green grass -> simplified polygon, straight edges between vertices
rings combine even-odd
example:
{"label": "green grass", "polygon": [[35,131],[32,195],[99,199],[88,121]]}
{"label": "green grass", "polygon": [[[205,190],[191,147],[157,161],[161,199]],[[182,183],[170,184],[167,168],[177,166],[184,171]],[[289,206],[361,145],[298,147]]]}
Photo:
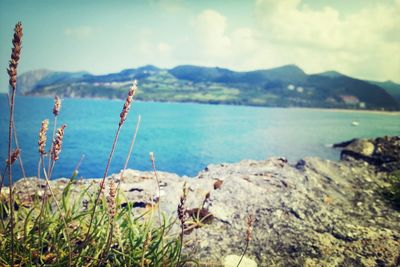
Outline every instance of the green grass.
{"label": "green grass", "polygon": [[[90,219],[92,209],[95,202],[95,194],[90,185],[80,189],[78,195],[71,197],[71,187],[74,183],[73,177],[66,187],[58,196],[61,210],[57,209],[53,198],[46,198],[44,203],[38,195],[28,207],[23,206],[16,195],[16,204],[14,229],[15,233],[15,264],[26,266],[37,265],[50,266],[66,266],[70,264],[74,266],[92,266],[96,265],[109,266],[177,266],[185,260],[178,257],[181,246],[179,234],[170,232],[176,219],[163,217],[161,224],[154,218],[153,209],[141,213],[137,212],[120,193],[116,198],[116,211],[114,219],[110,215],[106,196],[107,192],[103,194],[94,217],[92,231],[88,240],[84,241]],[[10,261],[10,247],[9,222],[7,215],[9,211],[8,203],[5,195],[1,195],[0,215],[3,219],[0,225],[0,265],[7,265]],[[128,203],[122,208],[120,203]],[[111,242],[107,239],[111,234]],[[63,216],[67,226],[63,223]]]}

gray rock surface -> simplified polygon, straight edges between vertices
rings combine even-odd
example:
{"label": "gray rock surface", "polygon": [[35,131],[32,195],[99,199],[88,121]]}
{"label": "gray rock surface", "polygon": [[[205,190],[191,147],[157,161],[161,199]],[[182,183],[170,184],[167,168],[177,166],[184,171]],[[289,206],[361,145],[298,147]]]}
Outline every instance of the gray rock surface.
{"label": "gray rock surface", "polygon": [[400,136],[396,136],[390,137],[386,136],[368,140],[366,139],[355,139],[334,145],[334,147],[344,148],[341,153],[341,158],[344,160],[350,160],[352,159],[365,161],[377,167],[381,170],[390,172],[400,170]]}
{"label": "gray rock surface", "polygon": [[[253,237],[245,257],[257,262],[258,266],[400,266],[400,212],[394,209],[386,202],[381,193],[382,189],[388,186],[387,173],[363,158],[376,156],[379,145],[374,140],[370,140],[368,145],[354,146],[354,150],[360,148],[364,157],[345,157],[340,161],[333,161],[316,158],[305,158],[293,166],[282,158],[272,158],[262,161],[246,160],[233,164],[210,165],[195,177],[180,177],[172,173],[159,172],[161,191],[161,208],[165,213],[175,216],[184,181],[188,182],[189,192],[187,209],[200,208],[205,196],[210,191],[210,197],[206,205],[213,217],[212,221],[184,236],[187,243],[185,252],[193,255],[202,262],[220,266],[228,255],[241,255],[245,245],[246,231],[246,219],[249,213],[254,215]],[[132,170],[126,170],[121,188],[128,201],[134,203],[138,210],[159,196],[153,173]],[[16,191],[23,195],[30,195],[26,188],[32,188],[32,180],[26,179],[16,183]],[[66,185],[66,180],[58,180],[51,182],[60,190]],[[77,184],[75,190],[79,191],[79,187],[96,180],[84,180]],[[119,174],[115,174],[107,178],[119,180]],[[400,157],[390,163],[398,164]],[[381,155],[386,150],[381,149]]]}

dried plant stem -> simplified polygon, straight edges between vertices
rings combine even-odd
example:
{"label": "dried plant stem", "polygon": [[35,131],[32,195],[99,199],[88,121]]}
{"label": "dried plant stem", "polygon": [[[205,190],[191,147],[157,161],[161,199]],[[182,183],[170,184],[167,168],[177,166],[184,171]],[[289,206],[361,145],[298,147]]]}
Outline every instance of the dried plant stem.
{"label": "dried plant stem", "polygon": [[[57,120],[57,116],[55,116],[54,119],[53,134],[52,133],[51,146],[49,152],[49,156],[51,152],[53,148],[53,143],[55,139],[56,132]],[[48,172],[51,177],[51,175],[52,169],[50,169],[51,163],[51,156],[48,157],[48,167],[47,174]],[[43,163],[44,165],[44,162]]]}
{"label": "dried plant stem", "polygon": [[14,110],[16,89],[17,77],[17,68],[20,57],[21,50],[22,32],[22,25],[19,21],[15,26],[13,40],[12,39],[13,46],[11,55],[11,59],[9,62],[9,67],[7,71],[9,75],[9,83],[11,87],[11,99],[9,102],[10,105],[8,141],[8,165],[9,193],[10,224],[10,232],[11,252],[10,250],[11,258],[10,265],[14,266],[15,249],[14,244],[14,218],[13,195],[12,166],[11,164],[12,160],[12,141],[14,121]]}
{"label": "dried plant stem", "polygon": [[130,158],[134,148],[134,146],[141,121],[141,115],[138,115],[138,119],[136,125],[133,137],[132,137],[130,146],[125,162],[124,167],[121,173],[119,182],[117,188],[117,195],[118,195],[120,187],[121,184],[124,178],[124,175],[125,171],[127,168]]}
{"label": "dried plant stem", "polygon": [[100,187],[95,200],[90,220],[89,225],[85,239],[83,243],[84,247],[89,239],[91,229],[95,215],[96,208],[98,204],[102,191],[104,187],[106,176],[107,176],[112,157],[114,153],[116,144],[119,136],[122,125],[121,123],[118,127],[113,143],[111,151],[109,155],[109,156],[102,180],[100,184]]}
{"label": "dried plant stem", "polygon": [[83,161],[85,157],[85,154],[82,154],[80,159],[74,169],[73,174],[72,172],[72,177],[75,178],[78,174],[79,169],[81,164]]}
{"label": "dried plant stem", "polygon": [[[152,166],[155,178],[157,183],[158,191],[157,209],[158,213],[159,222],[160,228],[162,225],[162,220],[160,207],[161,203],[161,193],[160,184],[156,168],[155,162],[155,158],[153,152],[151,152],[150,155],[150,159],[152,163]],[[161,243],[161,247],[164,248],[164,239],[162,236]],[[163,260],[164,262],[164,258],[163,256]]]}
{"label": "dried plant stem", "polygon": [[[44,211],[45,200],[47,193],[47,186],[46,186],[42,194],[42,203],[40,211],[38,218],[39,222],[38,232],[39,236],[39,252],[40,254],[39,259],[42,259],[42,246],[43,248],[42,233],[41,228],[43,209]],[[43,161],[43,156],[41,156],[39,157],[38,168],[38,178],[40,175],[40,168],[43,163],[43,168],[44,170],[45,168]],[[38,186],[40,182],[38,180]]]}
{"label": "dried plant stem", "polygon": [[244,250],[238,263],[237,266],[238,267],[241,263],[247,251],[249,244],[252,239],[253,226],[254,220],[253,215],[248,215],[247,220],[246,238],[246,240],[245,238],[246,244]]}
{"label": "dried plant stem", "polygon": [[138,81],[134,80],[133,84],[129,90],[128,95],[124,103],[123,109],[122,110],[120,114],[120,119],[116,133],[114,139],[107,163],[104,173],[97,196],[95,200],[93,210],[91,216],[87,233],[85,239],[82,246],[86,246],[88,240],[90,235],[90,233],[94,218],[97,205],[104,187],[105,181],[115,149],[116,144],[121,130],[121,128],[124,123],[126,119],[131,106],[133,100],[133,96],[135,95],[137,88],[137,82]]}
{"label": "dried plant stem", "polygon": [[156,168],[155,162],[155,158],[153,152],[150,152],[150,158],[152,165],[153,172],[156,180],[158,190],[158,194],[157,207],[160,226],[162,224],[161,219],[160,202],[161,204],[161,191],[160,184],[157,171]]}
{"label": "dried plant stem", "polygon": [[[10,218],[10,226],[11,248],[11,266],[13,266],[14,262],[15,251],[14,250],[14,218],[13,197],[13,189],[12,172],[12,168],[10,164],[8,167],[9,189],[10,188],[9,192],[9,196]],[[10,163],[11,161],[12,138],[14,119],[13,115],[14,111],[15,95],[15,90],[12,90],[10,105],[10,114],[9,125],[8,146],[8,159]]]}
{"label": "dried plant stem", "polygon": [[188,193],[188,189],[186,181],[185,180],[183,187],[182,194],[180,198],[180,202],[177,208],[177,212],[178,218],[180,222],[181,231],[180,236],[180,246],[178,256],[178,263],[179,263],[181,256],[182,249],[183,245],[183,239],[185,231],[186,225],[186,208],[185,206],[187,198]]}
{"label": "dried plant stem", "polygon": [[1,193],[3,187],[5,176],[6,178],[6,174],[8,170],[8,166],[7,164],[3,172],[1,179],[0,187],[0,191]]}
{"label": "dried plant stem", "polygon": [[247,241],[243,252],[239,261],[237,265],[237,267],[239,267],[243,259],[245,254],[246,254],[248,248],[249,242]]}
{"label": "dried plant stem", "polygon": [[[14,121],[12,125],[13,129],[13,135],[15,143],[15,146],[18,150],[19,148],[19,144],[18,140],[17,135],[15,124]],[[22,175],[25,179],[26,175],[25,170],[24,168],[22,159],[21,154],[18,157],[20,167]],[[9,107],[11,107],[11,100],[9,94],[7,93]]]}
{"label": "dried plant stem", "polygon": [[14,121],[14,110],[16,89],[17,77],[17,68],[20,57],[21,50],[22,34],[22,25],[19,21],[15,26],[13,40],[12,39],[13,46],[11,55],[11,59],[9,62],[9,67],[7,71],[9,75],[9,84],[11,87],[11,99],[9,102],[10,105],[8,141],[8,165],[9,193],[10,224],[10,232],[11,252],[10,250],[11,258],[10,265],[14,266],[15,249],[14,244],[14,218],[13,195],[12,166],[11,164],[12,160],[12,141]]}
{"label": "dried plant stem", "polygon": [[40,175],[41,170],[40,172],[41,169],[41,159],[39,158],[38,162],[37,177],[39,180],[41,176]]}
{"label": "dried plant stem", "polygon": [[[45,188],[49,188],[49,190],[54,200],[61,217],[64,225],[65,227],[65,231],[68,245],[69,253],[69,261],[68,266],[72,266],[72,250],[70,238],[68,231],[68,226],[64,215],[53,191],[49,181],[49,177],[47,175],[45,166],[43,164],[43,170],[44,176],[46,183],[47,187]],[[42,162],[43,160],[43,156],[41,156]],[[52,165],[54,165],[54,162],[52,162]]]}

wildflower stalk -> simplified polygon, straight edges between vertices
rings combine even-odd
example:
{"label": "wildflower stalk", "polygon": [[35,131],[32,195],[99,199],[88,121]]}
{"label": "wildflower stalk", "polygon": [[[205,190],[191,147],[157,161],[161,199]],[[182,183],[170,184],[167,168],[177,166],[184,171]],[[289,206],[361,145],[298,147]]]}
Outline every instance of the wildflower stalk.
{"label": "wildflower stalk", "polygon": [[[47,120],[43,120],[41,126],[39,133],[38,150],[40,154],[40,155],[44,157],[46,154],[45,148],[47,139],[47,134],[49,121],[46,119]],[[39,157],[38,168],[38,176],[37,176],[40,180],[40,167],[42,163],[43,165],[42,157]]]}
{"label": "wildflower stalk", "polygon": [[85,157],[85,154],[82,154],[80,159],[75,167],[73,172],[72,174],[72,178],[76,178],[78,174],[80,166],[83,161]]}
{"label": "wildflower stalk", "polygon": [[109,168],[115,149],[116,144],[120,133],[121,128],[124,123],[126,119],[131,106],[133,100],[133,96],[134,96],[137,90],[137,83],[136,79],[133,83],[133,84],[129,90],[128,95],[126,99],[122,110],[120,114],[120,119],[116,133],[114,139],[107,163],[102,180],[100,184],[100,187],[95,200],[90,220],[89,225],[84,242],[83,241],[83,246],[86,246],[90,236],[91,229],[95,215],[96,208],[101,195],[102,191],[104,187],[105,180],[107,176]]}
{"label": "wildflower stalk", "polygon": [[117,187],[117,195],[118,195],[120,187],[121,184],[124,178],[124,175],[125,171],[127,168],[130,158],[134,148],[134,146],[141,121],[141,115],[138,115],[138,119],[136,125],[133,137],[132,137],[130,146],[125,162],[124,167],[121,173],[119,183]]}
{"label": "wildflower stalk", "polygon": [[[56,133],[57,125],[57,120],[59,113],[61,109],[61,99],[57,96],[55,96],[54,101],[53,111],[54,119],[53,132],[52,138],[51,140],[52,142],[49,152],[50,154],[53,148],[53,144]],[[51,157],[49,157],[48,162],[48,174],[50,175],[52,171],[50,167],[51,167]],[[43,163],[44,165],[44,162]]]}
{"label": "wildflower stalk", "polygon": [[7,170],[8,172],[8,167],[7,164],[4,170],[2,175],[1,176],[0,188],[0,192],[1,194],[2,190],[4,180]]}
{"label": "wildflower stalk", "polygon": [[0,193],[3,187],[4,181],[4,180],[6,176],[6,174],[8,171],[8,166],[6,163],[6,166],[3,172],[3,174],[1,178],[0,189]]}
{"label": "wildflower stalk", "polygon": [[[150,152],[150,159],[152,163],[152,166],[155,178],[157,183],[158,193],[157,207],[159,222],[160,226],[162,226],[162,220],[160,208],[161,202],[161,193],[160,184],[156,168],[155,164],[155,160],[154,153],[152,152]],[[161,243],[161,247],[164,248],[164,239],[162,236]],[[164,262],[164,258],[163,256],[163,260]]]}
{"label": "wildflower stalk", "polygon": [[152,162],[152,167],[155,178],[157,183],[158,193],[158,198],[157,202],[159,222],[161,226],[162,223],[161,222],[161,213],[160,209],[161,193],[160,184],[156,168],[155,164],[155,160],[154,153],[152,152],[149,153],[151,164]]}
{"label": "wildflower stalk", "polygon": [[[17,68],[20,57],[21,50],[22,46],[21,47],[23,33],[22,30],[22,25],[19,21],[15,26],[13,40],[12,39],[13,46],[11,55],[11,59],[9,62],[9,67],[7,71],[9,75],[9,84],[12,90],[10,104],[9,134],[8,135],[8,160],[11,164],[11,160],[12,152],[11,153],[12,146],[12,140],[14,120],[13,113],[14,115],[15,95],[16,91],[17,73]],[[9,188],[10,186],[9,195],[10,219],[11,257],[11,266],[15,265],[14,264],[15,251],[14,246],[14,217],[13,200],[12,169],[10,164],[8,168]]]}
{"label": "wildflower stalk", "polygon": [[[19,144],[17,136],[17,134],[15,125],[14,121],[12,125],[13,130],[13,134],[15,145],[15,147],[19,149]],[[20,154],[18,157],[18,159],[22,175],[25,179],[26,175],[25,170],[23,164],[22,158]],[[11,107],[11,100],[9,94],[7,93],[9,107]]]}
{"label": "wildflower stalk", "polygon": [[183,186],[182,192],[182,196],[180,198],[180,202],[178,206],[177,211],[178,218],[180,222],[181,231],[180,236],[180,246],[178,256],[178,262],[180,262],[181,255],[183,244],[183,238],[186,226],[186,209],[185,205],[188,193],[188,189],[186,181]]}
{"label": "wildflower stalk", "polygon": [[48,173],[48,177],[51,178],[52,172],[54,168],[54,166],[56,162],[59,158],[59,155],[61,151],[63,141],[64,131],[66,127],[66,125],[64,124],[59,128],[57,130],[56,137],[53,141],[51,150],[50,155],[51,153],[51,164],[49,167],[50,172]]}

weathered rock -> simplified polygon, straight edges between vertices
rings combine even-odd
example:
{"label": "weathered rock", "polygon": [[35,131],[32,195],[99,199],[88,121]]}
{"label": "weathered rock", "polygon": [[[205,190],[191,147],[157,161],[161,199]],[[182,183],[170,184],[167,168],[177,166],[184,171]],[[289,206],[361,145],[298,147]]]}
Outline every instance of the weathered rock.
{"label": "weathered rock", "polygon": [[[356,145],[352,146],[361,157],[337,162],[315,158],[306,158],[292,166],[283,158],[273,158],[263,161],[245,160],[235,164],[210,165],[194,178],[182,177],[169,173],[159,172],[161,192],[159,196],[156,182],[151,172],[127,170],[121,186],[128,202],[133,202],[138,209],[160,196],[162,211],[175,216],[184,181],[188,183],[190,189],[187,204],[188,209],[201,208],[206,194],[211,192],[206,204],[214,219],[203,227],[196,229],[183,238],[188,242],[185,252],[193,255],[203,263],[217,263],[221,265],[228,255],[241,255],[245,246],[246,230],[246,219],[249,213],[254,215],[253,238],[249,245],[246,256],[255,260],[258,266],[395,266],[400,264],[400,213],[385,202],[380,190],[388,185],[387,175],[378,163],[374,166],[365,162],[364,158],[377,158],[383,163],[398,164],[399,157],[395,149],[399,142],[399,138],[368,141],[375,147],[372,154],[370,145]],[[21,180],[16,185],[16,190],[22,194],[30,187],[28,181],[35,183],[35,180]],[[96,180],[84,180],[76,183],[74,191],[79,192],[79,187]],[[65,184],[64,180],[51,181],[60,191]],[[115,174],[107,178],[119,180],[119,175]],[[387,156],[391,160],[382,162]]]}
{"label": "weathered rock", "polygon": [[343,149],[341,155],[342,160],[362,160],[379,167],[382,170],[391,172],[396,170],[400,170],[400,136],[396,136],[392,137],[384,136],[379,138],[367,140],[368,139],[355,139],[334,145],[334,147],[342,147]]}

